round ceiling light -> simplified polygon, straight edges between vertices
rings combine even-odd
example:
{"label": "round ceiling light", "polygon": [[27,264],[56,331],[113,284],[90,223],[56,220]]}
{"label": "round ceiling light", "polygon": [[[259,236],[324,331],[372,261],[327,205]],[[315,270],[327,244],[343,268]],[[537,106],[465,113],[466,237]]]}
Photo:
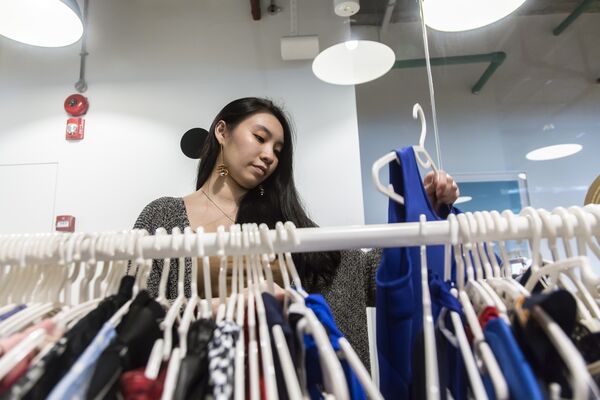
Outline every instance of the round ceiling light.
{"label": "round ceiling light", "polygon": [[456,32],[470,30],[482,27],[495,22],[509,15],[520,7],[526,0],[496,0],[492,1],[472,0],[423,0],[423,12],[426,25],[436,30],[448,32]]}
{"label": "round ceiling light", "polygon": [[353,15],[357,13],[360,9],[360,4],[358,0],[334,0],[334,11],[338,16],[343,17],[348,17]]}
{"label": "round ceiling light", "polygon": [[582,146],[578,144],[560,144],[556,145],[548,146],[536,149],[527,153],[526,158],[533,161],[551,160],[565,157],[570,156],[577,153],[582,150]]}
{"label": "round ceiling light", "polygon": [[328,83],[340,85],[353,85],[367,82],[381,77],[391,69],[395,61],[395,55],[392,49],[381,43],[373,41],[359,40],[353,40],[337,44],[326,49],[319,54],[314,60],[312,65],[313,73],[320,79]]}
{"label": "round ceiling light", "polygon": [[455,204],[459,204],[468,202],[472,200],[472,197],[470,196],[461,196],[457,198],[457,200],[453,203]]}
{"label": "round ceiling light", "polygon": [[83,33],[83,25],[80,10],[76,0],[1,0],[0,5],[0,35],[26,44],[43,47],[60,47],[69,45],[78,41]]}

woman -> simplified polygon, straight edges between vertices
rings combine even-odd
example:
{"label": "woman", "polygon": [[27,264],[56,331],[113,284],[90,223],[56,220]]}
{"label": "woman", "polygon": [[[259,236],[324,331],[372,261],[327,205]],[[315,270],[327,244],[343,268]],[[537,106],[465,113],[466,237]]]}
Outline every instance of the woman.
{"label": "woman", "polygon": [[[228,226],[235,223],[265,223],[272,229],[277,221],[293,221],[297,227],[315,227],[315,223],[309,219],[301,203],[295,186],[293,174],[293,138],[289,121],[281,109],[268,100],[259,98],[241,98],[225,106],[214,119],[200,156],[196,188],[196,192],[182,198],[163,197],[147,205],[138,218],[134,228],[145,229],[152,234],[159,226],[167,229],[203,226],[206,232],[214,232],[219,225]],[[377,249],[366,254],[359,250],[336,252],[294,254],[294,261],[307,291],[322,293],[329,303],[338,325],[353,346],[363,362],[368,367],[368,348],[365,307],[374,305],[375,273],[381,254]],[[436,177],[431,173],[425,177],[425,187],[431,202],[436,210],[445,210],[458,198],[458,188],[452,178],[443,171]],[[149,291],[156,297],[163,261],[159,260],[154,262],[148,284]],[[177,260],[171,260],[167,297],[174,298],[177,294]],[[190,296],[191,260],[186,260],[185,293]],[[219,266],[211,259],[211,276],[215,277]],[[212,279],[213,292],[216,292],[217,279]],[[277,264],[273,263],[273,271],[277,272]]]}

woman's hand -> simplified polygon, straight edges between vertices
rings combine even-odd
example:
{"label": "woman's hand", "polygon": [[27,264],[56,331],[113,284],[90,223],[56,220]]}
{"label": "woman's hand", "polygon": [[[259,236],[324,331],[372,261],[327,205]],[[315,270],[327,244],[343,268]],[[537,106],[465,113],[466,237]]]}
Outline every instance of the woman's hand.
{"label": "woman's hand", "polygon": [[459,188],[453,178],[448,174],[445,171],[439,170],[437,174],[433,171],[429,172],[424,179],[424,187],[431,203],[435,210],[439,213],[441,206],[451,206],[456,201],[460,194]]}

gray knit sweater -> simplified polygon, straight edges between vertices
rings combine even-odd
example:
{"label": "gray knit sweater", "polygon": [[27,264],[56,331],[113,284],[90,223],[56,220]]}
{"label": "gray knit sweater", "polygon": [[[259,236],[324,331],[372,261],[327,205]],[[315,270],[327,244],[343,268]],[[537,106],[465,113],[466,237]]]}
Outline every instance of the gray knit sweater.
{"label": "gray knit sweater", "polygon": [[[343,250],[341,254],[341,261],[330,285],[307,288],[309,292],[323,294],[330,306],[337,324],[341,331],[347,338],[367,368],[369,368],[366,306],[374,306],[375,300],[375,271],[380,262],[381,250],[375,250],[365,253],[360,250]],[[164,227],[169,233],[174,227],[178,227],[182,230],[189,225],[183,198],[163,197],[152,202],[145,207],[135,223],[134,228],[147,230],[150,234],[154,234],[157,228]],[[163,264],[163,260],[154,260],[148,283],[148,290],[154,296],[158,296],[158,287]],[[177,259],[172,259],[169,274],[167,293],[168,299],[177,297],[178,263]],[[191,259],[187,258],[185,269],[185,294],[189,297],[191,293]]]}

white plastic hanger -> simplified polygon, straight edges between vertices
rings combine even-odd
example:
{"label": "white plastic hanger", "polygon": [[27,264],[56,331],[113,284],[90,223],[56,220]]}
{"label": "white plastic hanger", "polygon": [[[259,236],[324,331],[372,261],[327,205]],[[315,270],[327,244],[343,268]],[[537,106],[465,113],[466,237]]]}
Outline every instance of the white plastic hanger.
{"label": "white plastic hanger", "polygon": [[168,367],[163,392],[160,400],[171,400],[175,391],[176,387],[180,364],[179,359],[180,361],[180,348],[175,348],[172,353],[170,361]]}
{"label": "white plastic hanger", "polygon": [[[248,348],[247,352],[249,371],[249,396],[251,400],[260,400],[260,395],[259,368],[257,335],[256,328],[256,323],[255,302],[253,286],[259,282],[254,282],[254,276],[252,272],[251,258],[249,254],[245,256],[247,284],[248,289],[247,298],[247,315],[248,337]],[[242,224],[242,233],[243,245],[245,249],[250,249],[250,245],[249,228],[248,224]]]}
{"label": "white plastic hanger", "polygon": [[[179,257],[179,264],[178,289],[178,295],[172,307],[167,313],[164,323],[164,338],[162,344],[162,356],[163,361],[169,361],[162,398],[170,399],[175,389],[177,379],[182,359],[185,355],[179,347],[173,348],[172,330],[175,321],[179,316],[181,308],[185,304],[186,300],[182,281],[185,281],[185,258]],[[192,243],[194,238],[190,227],[185,227],[183,237],[181,237],[181,232],[176,226],[172,232],[175,236],[172,241],[176,243],[173,250],[177,251],[179,247],[178,239],[182,239],[184,249],[188,252],[191,252]],[[148,362],[145,372],[154,377],[155,371],[160,370],[160,365],[157,365],[159,356],[156,356]],[[195,269],[192,266],[192,298],[197,291],[197,278],[194,273]],[[153,346],[152,350],[158,353],[161,346],[160,339],[158,339]],[[187,345],[187,329],[186,334],[180,341],[179,346]],[[192,257],[192,263],[196,258]],[[179,329],[180,338],[182,333]]]}
{"label": "white plastic hanger", "polygon": [[[201,237],[203,236],[203,227],[197,227],[196,234],[197,254],[191,258],[192,262],[191,279],[191,296],[185,308],[181,322],[178,328],[180,353],[181,358],[185,357],[187,353],[187,339],[190,326],[195,314],[195,308],[199,305],[200,299],[198,292],[198,277],[197,270],[198,268],[197,257],[204,257],[204,248]],[[185,227],[184,232],[187,250],[191,251],[191,242],[194,238],[190,227]]]}
{"label": "white plastic hanger", "polygon": [[[426,133],[426,120],[422,108],[417,102],[413,107],[413,118],[415,119],[419,118],[421,125],[419,144],[413,146],[417,162],[425,169],[430,168],[437,174],[438,170],[432,158],[427,151],[425,147]],[[379,178],[379,171],[386,165],[393,161],[398,161],[396,152],[394,151],[385,155],[374,162],[372,168],[372,179],[376,187],[380,192],[401,204],[404,204],[404,198],[395,192],[391,184],[387,187],[382,184]],[[422,160],[421,156],[425,156],[425,161]]]}
{"label": "white plastic hanger", "polygon": [[226,284],[227,274],[227,263],[228,257],[226,253],[225,236],[224,226],[220,225],[217,229],[217,234],[216,239],[218,246],[217,254],[219,257],[218,291],[219,301],[215,318],[216,323],[221,322],[225,317],[227,302],[227,288]]}
{"label": "white plastic hanger", "polygon": [[[157,302],[167,309],[170,307],[170,303],[166,295],[167,288],[171,265],[171,259],[167,257],[163,259],[163,266],[161,271],[160,276],[158,291],[158,296],[156,299]],[[154,248],[156,250],[160,250],[160,236],[166,235],[167,233],[165,229],[161,227],[157,228],[155,233]]]}
{"label": "white plastic hanger", "polygon": [[[440,388],[438,372],[437,352],[436,348],[435,331],[431,306],[431,299],[429,289],[427,261],[427,246],[422,244],[420,247],[421,269],[422,312],[424,343],[425,375],[426,391],[426,398],[429,400],[435,400],[440,398]],[[419,220],[420,234],[424,242],[425,236],[424,228],[426,220],[426,216],[421,214]]]}
{"label": "white plastic hanger", "polygon": [[[155,341],[145,369],[145,375],[150,379],[155,379],[158,375],[164,359],[164,337]],[[168,277],[170,270],[170,258],[164,258],[162,267],[159,285],[159,293],[156,301],[164,307],[168,309],[169,303],[166,294],[166,289]],[[160,237],[167,233],[163,227],[156,228],[153,245],[155,250],[161,250]]]}
{"label": "white plastic hanger", "polygon": [[[465,265],[463,259],[464,254],[459,244],[454,249],[454,254],[457,271],[457,277],[461,278],[457,283],[458,291],[457,297],[463,308],[464,315],[474,337],[474,345],[476,353],[483,363],[485,369],[489,375],[493,385],[496,399],[509,399],[509,393],[508,386],[491,349],[486,341],[476,313],[468,294],[465,290],[464,280],[460,277],[465,277]],[[462,236],[462,240],[467,242],[471,239],[464,236],[468,233],[462,231],[458,218],[455,214],[451,214],[447,217],[450,224],[459,224],[459,235]]]}
{"label": "white plastic hanger", "polygon": [[[254,274],[254,279],[255,285],[253,287],[256,304],[256,310],[258,322],[259,342],[261,353],[262,368],[265,385],[266,395],[268,399],[278,399],[277,384],[275,373],[275,369],[270,339],[270,333],[267,322],[264,304],[261,293],[260,285],[256,285],[256,282],[260,282],[258,271],[261,268],[260,263],[260,256],[252,252],[251,259],[254,264],[252,270]],[[249,224],[249,240],[251,248],[257,249],[261,248],[260,236],[257,224]],[[272,274],[271,276],[271,285],[272,283]]]}
{"label": "white plastic hanger", "polygon": [[[245,389],[246,385],[245,378],[245,330],[241,329],[236,342],[235,351],[234,386],[234,392],[235,400],[245,400],[246,396]],[[242,290],[244,286],[244,271],[246,256],[240,256],[238,260],[238,287],[239,295],[237,296],[236,315],[236,322],[238,326],[243,327],[244,325],[245,299]],[[241,248],[243,245],[241,225],[237,224],[235,231],[235,238],[236,247]]]}
{"label": "white plastic hanger", "polygon": [[[178,294],[175,300],[169,309],[162,324],[164,334],[163,361],[167,361],[171,356],[173,340],[173,327],[176,321],[180,316],[180,310],[186,303],[187,299],[185,296],[185,257],[180,257],[178,261]],[[172,241],[172,247],[173,251],[178,251],[181,244],[181,239],[183,239],[181,231],[177,226],[172,231],[173,240]]]}
{"label": "white plastic hanger", "polygon": [[[232,255],[231,291],[231,292],[227,300],[226,307],[225,316],[225,320],[233,322],[234,320],[235,306],[237,305],[238,287],[238,282],[239,254]],[[240,224],[234,224],[230,226],[229,238],[230,240],[230,247],[233,249],[241,249],[241,243],[238,242],[237,230]]]}

